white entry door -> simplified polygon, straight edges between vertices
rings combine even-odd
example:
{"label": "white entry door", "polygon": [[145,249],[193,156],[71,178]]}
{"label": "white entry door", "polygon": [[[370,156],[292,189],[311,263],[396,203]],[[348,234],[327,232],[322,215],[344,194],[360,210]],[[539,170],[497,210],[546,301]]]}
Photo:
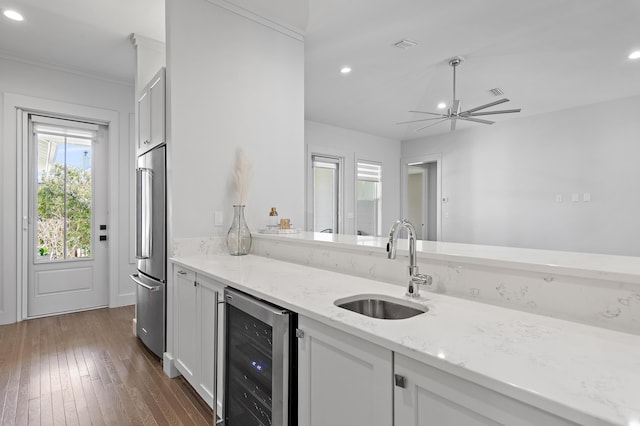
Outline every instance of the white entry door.
{"label": "white entry door", "polygon": [[28,282],[27,316],[32,317],[43,316],[106,306],[108,302],[107,257],[107,146],[106,127],[91,123],[35,115],[31,114],[29,118],[29,171]]}

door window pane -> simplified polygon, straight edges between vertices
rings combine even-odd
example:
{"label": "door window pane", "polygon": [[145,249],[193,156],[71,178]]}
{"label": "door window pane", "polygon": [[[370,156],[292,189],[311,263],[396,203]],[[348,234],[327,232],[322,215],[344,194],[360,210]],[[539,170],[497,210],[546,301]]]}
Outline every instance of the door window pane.
{"label": "door window pane", "polygon": [[313,156],[312,162],[313,168],[313,215],[314,223],[313,230],[316,232],[338,233],[338,217],[339,175],[339,159],[332,158]]}
{"label": "door window pane", "polygon": [[357,162],[357,180],[356,191],[357,209],[356,230],[358,235],[381,235],[381,170],[382,166],[380,164],[365,162]]}
{"label": "door window pane", "polygon": [[72,129],[52,131],[36,128],[35,140],[37,164],[35,212],[37,228],[36,237],[36,261],[61,260],[92,257],[92,207],[93,187],[91,166],[92,162],[92,139],[73,136]]}

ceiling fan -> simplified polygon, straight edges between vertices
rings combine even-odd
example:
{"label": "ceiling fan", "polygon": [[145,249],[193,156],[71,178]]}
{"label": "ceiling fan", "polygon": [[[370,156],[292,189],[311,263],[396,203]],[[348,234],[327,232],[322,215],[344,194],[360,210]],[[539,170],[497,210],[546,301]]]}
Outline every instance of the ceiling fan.
{"label": "ceiling fan", "polygon": [[456,120],[470,121],[485,124],[493,124],[496,122],[477,118],[475,117],[488,115],[510,113],[517,113],[521,111],[521,108],[516,109],[489,111],[481,111],[483,110],[509,101],[509,99],[505,98],[476,107],[462,111],[460,100],[456,99],[456,69],[463,61],[463,57],[454,57],[449,60],[449,64],[453,69],[453,100],[451,105],[446,114],[413,110],[408,112],[415,113],[432,115],[437,117],[401,122],[395,124],[405,124],[429,121],[435,121],[435,122],[419,128],[415,130],[416,132],[441,123],[447,120],[451,121],[450,131],[456,130]]}

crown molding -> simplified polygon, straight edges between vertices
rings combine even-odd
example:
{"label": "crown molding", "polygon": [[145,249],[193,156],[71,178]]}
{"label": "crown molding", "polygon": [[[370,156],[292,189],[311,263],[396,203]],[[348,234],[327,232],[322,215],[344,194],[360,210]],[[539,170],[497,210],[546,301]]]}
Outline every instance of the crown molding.
{"label": "crown molding", "polygon": [[135,33],[130,34],[130,40],[135,47],[139,46],[153,50],[159,53],[166,53],[166,44],[160,41],[146,37]]}
{"label": "crown molding", "polygon": [[116,84],[132,87],[134,86],[133,77],[131,81],[119,79],[104,75],[86,72],[81,70],[48,62],[20,56],[8,51],[0,50],[0,58],[3,59],[26,64],[38,67],[76,75],[106,82]]}
{"label": "crown molding", "polygon": [[243,17],[262,25],[281,33],[298,41],[304,41],[304,32],[303,30],[276,20],[259,15],[247,9],[224,0],[206,0],[210,3]]}

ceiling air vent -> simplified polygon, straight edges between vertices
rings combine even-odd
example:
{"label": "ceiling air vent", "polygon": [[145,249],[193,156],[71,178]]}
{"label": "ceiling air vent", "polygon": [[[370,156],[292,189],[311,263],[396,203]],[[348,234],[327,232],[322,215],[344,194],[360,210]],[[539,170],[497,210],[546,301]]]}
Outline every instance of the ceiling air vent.
{"label": "ceiling air vent", "polygon": [[413,47],[417,45],[417,42],[409,39],[404,39],[394,44],[395,47],[403,49],[407,49]]}
{"label": "ceiling air vent", "polygon": [[499,96],[504,95],[504,91],[502,89],[498,88],[494,88],[489,90],[489,92],[493,94],[495,96]]}

